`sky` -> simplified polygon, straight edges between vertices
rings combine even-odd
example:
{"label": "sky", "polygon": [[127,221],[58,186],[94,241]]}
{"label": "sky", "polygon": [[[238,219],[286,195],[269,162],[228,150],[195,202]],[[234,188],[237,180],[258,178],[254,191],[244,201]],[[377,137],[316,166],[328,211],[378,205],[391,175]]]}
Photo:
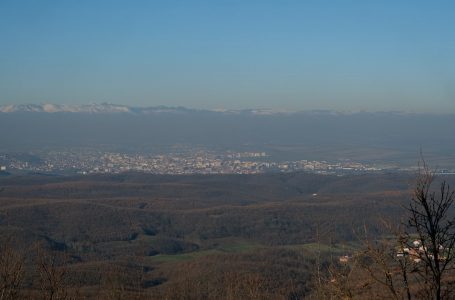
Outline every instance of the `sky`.
{"label": "sky", "polygon": [[265,108],[291,110],[329,109],[348,111],[370,111],[455,112],[455,1],[384,0],[378,1],[354,0],[273,0],[148,1],[84,0],[73,1],[61,0],[0,0],[0,104],[45,103],[80,104],[105,102],[138,106],[164,105],[197,108]]}

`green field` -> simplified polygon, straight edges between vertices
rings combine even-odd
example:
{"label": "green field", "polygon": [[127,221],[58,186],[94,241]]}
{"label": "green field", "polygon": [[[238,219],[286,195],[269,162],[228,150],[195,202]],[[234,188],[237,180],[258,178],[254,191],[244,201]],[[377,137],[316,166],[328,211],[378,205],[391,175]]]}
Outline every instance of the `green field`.
{"label": "green field", "polygon": [[172,262],[190,261],[196,258],[212,255],[219,255],[233,253],[243,253],[266,247],[259,244],[246,241],[238,241],[233,243],[222,241],[220,245],[211,249],[205,249],[186,253],[166,255],[167,254],[160,254],[150,257],[150,261],[153,262],[165,263]]}

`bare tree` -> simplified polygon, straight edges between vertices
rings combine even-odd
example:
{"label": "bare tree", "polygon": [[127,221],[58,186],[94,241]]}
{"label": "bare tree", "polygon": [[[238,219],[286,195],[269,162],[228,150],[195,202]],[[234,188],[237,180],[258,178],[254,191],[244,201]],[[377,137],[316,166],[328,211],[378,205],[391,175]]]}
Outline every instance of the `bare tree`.
{"label": "bare tree", "polygon": [[[368,236],[368,229],[364,227],[364,237],[360,238],[363,250],[354,254],[351,261],[345,270],[333,264],[327,270],[331,285],[326,281],[318,280],[317,285],[326,296],[337,298],[348,298],[353,295],[371,298],[414,299],[454,299],[455,269],[455,218],[451,217],[454,213],[455,191],[443,180],[436,181],[434,174],[423,161],[416,183],[410,203],[403,208],[407,213],[401,223],[383,218],[382,223],[384,230],[389,233],[388,237]],[[356,264],[361,268],[355,268]]]}
{"label": "bare tree", "polygon": [[449,217],[449,211],[452,206],[455,199],[455,191],[451,191],[449,185],[444,181],[440,182],[439,190],[432,189],[432,185],[434,181],[434,174],[424,162],[408,209],[410,216],[408,221],[409,235],[417,237],[417,241],[421,245],[414,255],[419,262],[415,267],[415,271],[419,276],[418,281],[420,285],[420,290],[424,293],[422,296],[430,297],[438,300],[450,297],[451,289],[448,280],[448,272],[454,268],[455,248],[455,219]]}
{"label": "bare tree", "polygon": [[422,164],[413,193],[411,201],[405,209],[408,213],[403,223],[394,229],[393,222],[383,222],[387,231],[393,234],[396,238],[390,239],[383,238],[370,240],[366,238],[363,244],[362,265],[374,282],[387,289],[391,298],[400,299],[449,299],[454,296],[452,285],[454,279],[455,263],[455,219],[450,217],[453,204],[455,200],[455,191],[451,190],[446,181],[440,182],[439,189],[434,188],[435,178],[434,174],[422,160]]}

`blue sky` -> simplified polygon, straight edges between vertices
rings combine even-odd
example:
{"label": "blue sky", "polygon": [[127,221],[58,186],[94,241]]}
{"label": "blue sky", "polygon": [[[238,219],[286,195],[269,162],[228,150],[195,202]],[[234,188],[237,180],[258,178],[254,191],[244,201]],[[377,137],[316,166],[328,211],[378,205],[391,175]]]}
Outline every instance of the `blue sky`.
{"label": "blue sky", "polygon": [[269,1],[265,0],[221,1],[133,1],[0,0],[0,104],[19,103],[76,103],[108,102],[144,106],[163,105],[202,108],[269,108],[294,110],[317,109],[356,110],[394,110],[440,112],[455,112],[455,3],[451,1],[367,1],[332,0],[328,1]]}

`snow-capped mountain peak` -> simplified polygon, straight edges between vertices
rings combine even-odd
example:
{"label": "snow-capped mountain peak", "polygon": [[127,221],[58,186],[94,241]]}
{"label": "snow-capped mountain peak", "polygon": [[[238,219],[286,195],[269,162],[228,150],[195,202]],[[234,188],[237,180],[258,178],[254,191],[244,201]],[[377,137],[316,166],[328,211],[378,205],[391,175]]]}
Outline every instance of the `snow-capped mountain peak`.
{"label": "snow-capped mountain peak", "polygon": [[32,112],[55,113],[63,112],[80,113],[127,113],[132,111],[128,106],[111,104],[107,103],[98,104],[76,105],[58,104],[54,104],[46,103],[44,104],[26,104],[10,105],[0,106],[0,112],[6,113],[21,112]]}

